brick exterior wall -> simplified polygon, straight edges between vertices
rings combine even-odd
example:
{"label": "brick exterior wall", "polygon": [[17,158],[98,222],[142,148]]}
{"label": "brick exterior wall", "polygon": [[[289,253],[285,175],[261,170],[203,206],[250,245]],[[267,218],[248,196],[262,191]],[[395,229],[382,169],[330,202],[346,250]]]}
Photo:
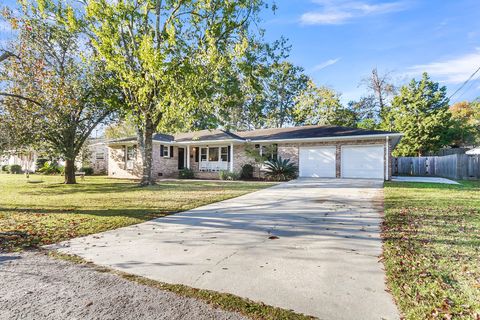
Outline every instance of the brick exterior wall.
{"label": "brick exterior wall", "polygon": [[[365,139],[321,142],[289,143],[278,143],[278,155],[285,159],[291,159],[298,167],[299,161],[299,148],[311,146],[336,146],[336,177],[341,178],[341,147],[347,145],[379,145],[384,147],[384,163],[386,163],[386,157],[389,157],[388,175],[387,180],[390,179],[392,170],[391,141],[390,144],[390,154],[386,155],[386,142],[384,138],[379,139]],[[127,170],[125,165],[124,156],[124,146],[109,147],[108,158],[108,173],[110,177],[125,178],[139,178],[141,175],[141,155],[137,151],[137,158],[133,170]],[[179,147],[173,146],[173,153],[168,157],[160,157],[160,144],[154,144],[153,149],[153,164],[152,169],[154,177],[159,179],[164,178],[178,178],[178,151]],[[244,164],[248,163],[253,164],[254,160],[245,153],[247,143],[244,144],[237,144],[233,146],[233,155],[234,171],[239,172]],[[205,179],[219,179],[219,172],[205,172],[199,171],[199,162],[195,161],[195,146],[185,146],[185,158],[187,155],[187,147],[190,147],[190,166],[194,171],[196,178]]]}

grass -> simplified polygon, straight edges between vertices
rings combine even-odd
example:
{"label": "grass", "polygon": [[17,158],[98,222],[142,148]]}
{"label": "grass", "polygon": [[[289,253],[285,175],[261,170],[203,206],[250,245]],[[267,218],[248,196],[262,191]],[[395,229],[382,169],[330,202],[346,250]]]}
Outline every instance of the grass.
{"label": "grass", "polygon": [[160,182],[155,186],[139,188],[135,182],[126,180],[109,179],[105,177],[87,177],[77,185],[63,185],[61,176],[31,176],[28,183],[25,176],[0,174],[0,251],[15,251],[63,241],[76,237],[104,231],[138,223],[151,219],[249,193],[273,185],[265,182],[246,182],[170,181]]}
{"label": "grass", "polygon": [[385,194],[385,221],[383,231],[384,241],[384,261],[386,268],[388,284],[405,319],[480,319],[480,182],[461,181],[461,185],[452,185],[417,183],[386,183]]}
{"label": "grass", "polygon": [[149,279],[144,277],[138,276],[104,267],[93,264],[76,255],[65,254],[54,251],[49,251],[48,254],[54,258],[68,261],[74,263],[87,265],[100,272],[106,272],[114,274],[128,280],[147,286],[172,292],[180,296],[192,298],[204,301],[209,304],[221,309],[242,314],[252,319],[281,320],[310,320],[315,318],[294,312],[293,311],[271,306],[260,302],[256,302],[249,299],[239,297],[232,294],[213,291],[209,290],[193,288],[185,285],[175,284],[170,284]]}

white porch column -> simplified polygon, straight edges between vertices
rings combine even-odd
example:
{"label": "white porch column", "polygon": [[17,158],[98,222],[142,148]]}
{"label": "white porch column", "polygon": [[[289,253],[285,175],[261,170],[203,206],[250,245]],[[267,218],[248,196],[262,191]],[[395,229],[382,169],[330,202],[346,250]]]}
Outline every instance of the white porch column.
{"label": "white porch column", "polygon": [[187,145],[186,148],[187,152],[186,153],[186,165],[187,169],[190,169],[190,145]]}
{"label": "white porch column", "polygon": [[234,152],[233,154],[233,143],[231,143],[230,146],[230,172],[233,172],[234,171],[233,162],[234,157],[233,156]]}

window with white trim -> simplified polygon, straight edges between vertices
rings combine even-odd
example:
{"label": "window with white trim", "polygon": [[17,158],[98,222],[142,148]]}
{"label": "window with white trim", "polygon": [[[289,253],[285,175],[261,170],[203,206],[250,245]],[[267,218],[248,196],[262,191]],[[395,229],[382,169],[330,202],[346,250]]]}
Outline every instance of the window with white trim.
{"label": "window with white trim", "polygon": [[127,146],[127,161],[134,160],[136,160],[137,154],[137,149],[135,145],[131,146]]}
{"label": "window with white trim", "polygon": [[208,148],[203,147],[201,148],[200,149],[200,161],[207,161],[207,158]]}
{"label": "window with white trim", "polygon": [[219,148],[217,147],[209,147],[208,154],[208,161],[212,161],[212,162],[220,160],[219,159]]}
{"label": "window with white trim", "polygon": [[97,159],[95,160],[104,160],[105,158],[105,153],[103,152],[96,152],[95,158]]}
{"label": "window with white trim", "polygon": [[221,156],[220,154],[221,161],[228,162],[228,147],[221,147]]}
{"label": "window with white trim", "polygon": [[164,157],[170,157],[170,147],[167,145],[161,145],[161,156]]}

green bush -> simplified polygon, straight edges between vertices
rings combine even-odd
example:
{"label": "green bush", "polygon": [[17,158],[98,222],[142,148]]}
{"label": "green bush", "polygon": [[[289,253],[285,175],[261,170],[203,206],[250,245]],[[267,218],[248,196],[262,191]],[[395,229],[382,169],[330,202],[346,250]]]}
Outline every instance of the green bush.
{"label": "green bush", "polygon": [[15,165],[10,165],[9,168],[9,173],[14,174],[18,174],[22,173],[22,167],[19,165],[13,164]]}
{"label": "green bush", "polygon": [[296,178],[297,174],[297,167],[292,163],[291,163],[289,159],[283,159],[279,157],[275,160],[265,161],[266,171],[265,175],[267,179],[277,181],[285,181],[290,180]]}
{"label": "green bush", "polygon": [[49,160],[45,158],[38,158],[35,163],[35,165],[36,171],[37,171],[44,166],[44,164]]}
{"label": "green bush", "polygon": [[3,172],[8,173],[9,171],[10,166],[8,165],[2,165],[1,170]]}
{"label": "green bush", "polygon": [[242,166],[240,175],[241,179],[250,180],[248,179],[253,179],[253,177],[254,167],[250,164],[246,164]]}
{"label": "green bush", "polygon": [[178,177],[181,179],[193,179],[194,177],[194,171],[192,169],[184,168],[179,171]]}
{"label": "green bush", "polygon": [[86,176],[89,176],[94,174],[94,169],[91,167],[86,166],[81,168],[80,167],[80,172],[84,172]]}
{"label": "green bush", "polygon": [[231,172],[226,170],[223,170],[219,172],[219,178],[222,180],[237,180],[240,178],[240,174],[239,174],[235,172]]}
{"label": "green bush", "polygon": [[49,175],[59,174],[63,172],[64,168],[57,163],[58,162],[52,161],[46,161],[43,166],[39,169],[36,171],[42,174]]}

